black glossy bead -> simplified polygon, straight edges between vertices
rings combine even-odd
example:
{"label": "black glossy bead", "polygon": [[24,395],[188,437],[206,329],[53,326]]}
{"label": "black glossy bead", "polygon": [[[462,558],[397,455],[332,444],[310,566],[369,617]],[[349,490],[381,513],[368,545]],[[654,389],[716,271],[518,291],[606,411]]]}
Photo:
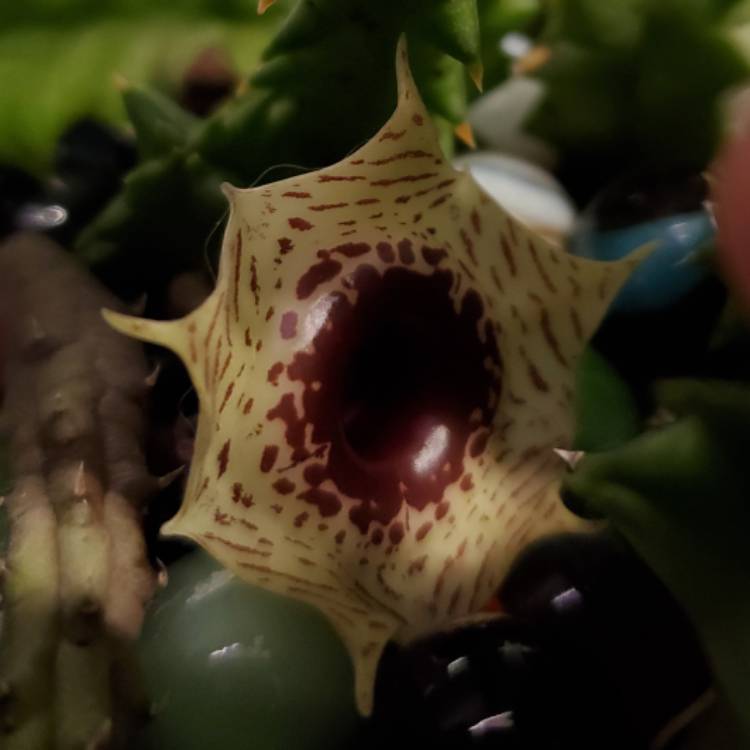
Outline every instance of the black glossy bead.
{"label": "black glossy bead", "polygon": [[61,177],[91,177],[98,181],[112,177],[118,178],[134,166],[136,161],[135,147],[132,141],[113,129],[97,121],[86,118],[78,121],[69,127],[58,140],[54,160],[54,172]]}
{"label": "black glossy bead", "polygon": [[7,165],[0,165],[0,238],[20,228],[19,223],[19,213],[24,205],[35,200],[40,196],[42,188],[39,182],[32,176],[20,169]]}
{"label": "black glossy bead", "polygon": [[590,225],[598,231],[609,231],[676,215],[701,211],[710,191],[706,180],[702,175],[691,170],[641,168],[628,173],[608,185],[589,206],[584,212],[581,218],[582,223]]}
{"label": "black glossy bead", "polygon": [[[32,207],[37,212],[31,216],[41,222],[39,229],[53,232],[56,238],[64,242],[71,242],[80,230],[88,224],[120,189],[123,177],[136,164],[136,152],[134,143],[110,128],[93,120],[84,119],[71,126],[61,137],[56,148],[54,167],[55,175],[47,182],[44,204]],[[53,207],[59,207],[65,215],[62,219],[43,226],[46,218],[56,219]]]}
{"label": "black glossy bead", "polygon": [[698,699],[710,685],[710,675],[698,641],[683,613],[664,587],[625,545],[607,535],[587,536],[571,535],[543,541],[528,550],[513,568],[499,595],[509,615],[439,633],[407,647],[389,646],[382,660],[377,678],[374,715],[353,747],[362,750],[409,746],[451,750],[490,748],[497,750],[648,750],[666,723]]}
{"label": "black glossy bead", "polygon": [[714,241],[711,215],[706,202],[710,194],[706,178],[690,169],[639,167],[612,181],[611,174],[606,185],[580,215],[573,245],[576,253],[603,260],[615,257],[626,242],[635,247],[650,240],[660,241],[654,253],[632,276],[597,332],[594,345],[626,378],[632,387],[641,394],[645,405],[649,399],[653,381],[660,378],[695,376],[702,375],[714,330],[726,300],[726,290],[712,271],[709,249]]}
{"label": "black glossy bead", "polygon": [[358,739],[357,747],[372,748],[390,745],[439,748],[525,748],[533,745],[523,744],[522,730],[518,725],[517,708],[523,703],[539,661],[540,649],[522,624],[508,619],[500,619],[439,634],[406,648],[390,645],[381,662],[376,685],[375,710],[365,738]]}
{"label": "black glossy bead", "polygon": [[711,685],[710,671],[698,639],[688,619],[666,588],[624,543],[608,535],[584,536],[570,535],[544,541],[531,548],[516,562],[499,594],[505,611],[532,622],[553,652],[588,672],[590,681],[598,683],[607,700],[618,705],[632,734],[640,742],[649,743],[672,718],[697,700]]}
{"label": "black glossy bead", "polygon": [[390,647],[384,656],[378,676],[374,714],[363,737],[359,737],[355,746],[360,750],[390,746],[464,750],[491,748],[498,750],[581,750],[585,748],[615,750],[646,750],[648,746],[629,727],[626,714],[619,703],[577,651],[567,653],[556,643],[547,640],[542,632],[527,623],[506,617],[462,628],[424,640],[405,649]]}

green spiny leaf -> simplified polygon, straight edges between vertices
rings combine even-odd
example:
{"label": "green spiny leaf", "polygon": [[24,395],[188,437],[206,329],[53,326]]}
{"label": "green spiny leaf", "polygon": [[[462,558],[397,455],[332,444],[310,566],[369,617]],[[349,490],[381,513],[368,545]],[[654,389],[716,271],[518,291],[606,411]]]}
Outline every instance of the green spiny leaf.
{"label": "green spiny leaf", "polygon": [[688,611],[700,633],[721,684],[750,737],[750,545],[746,542],[750,533],[750,477],[747,470],[747,447],[750,431],[750,385],[711,381],[677,381],[663,384],[658,390],[660,404],[678,414],[674,424],[645,434],[616,450],[587,456],[565,482],[563,493],[572,506],[592,516],[608,518],[669,586]]}
{"label": "green spiny leaf", "polygon": [[534,28],[542,16],[542,0],[504,0],[500,3],[496,0],[479,0],[478,6],[481,23],[481,55],[484,72],[484,87],[488,90],[505,80],[510,73],[512,59],[501,49],[500,42],[510,31],[533,36]]}
{"label": "green spiny leaf", "polygon": [[704,0],[626,0],[604,3],[593,0],[556,0],[550,4],[542,41],[550,50],[549,61],[536,72],[546,86],[546,97],[526,125],[530,131],[557,146],[566,161],[580,172],[590,165],[592,174],[599,174],[596,165],[606,163],[608,175],[643,162],[701,168],[710,160],[721,133],[719,98],[726,89],[744,80],[750,71],[750,65],[730,36],[725,13],[733,3]]}
{"label": "green spiny leaf", "polygon": [[169,12],[154,10],[152,4],[138,2],[130,6],[123,0],[105,4],[82,0],[66,3],[38,0],[32,4],[39,12],[35,15],[21,3],[1,3],[0,12],[0,160],[41,174],[49,170],[56,138],[75,120],[87,116],[122,125],[126,114],[112,79],[117,72],[136,84],[153,83],[167,91],[174,90],[187,66],[200,51],[213,46],[227,47],[239,68],[246,70],[254,65],[271,29],[276,10],[257,20],[251,3],[246,3],[244,19],[222,4],[183,0],[172,4]]}
{"label": "green spiny leaf", "polygon": [[340,3],[321,3],[314,0],[300,0],[290,13],[264,52],[263,59],[269,59],[279,54],[302,48],[308,45],[319,43],[329,33],[333,32],[340,24],[341,20]]}
{"label": "green spiny leaf", "polygon": [[476,62],[479,58],[480,51],[479,46],[479,19],[477,6],[475,0],[438,0],[434,5],[433,13],[425,14],[426,28],[425,32],[441,49],[454,58],[468,64]]}
{"label": "green spiny leaf", "polygon": [[[105,282],[129,294],[136,294],[153,280],[165,280],[174,267],[180,267],[186,257],[201,258],[205,242],[225,210],[225,202],[220,190],[221,178],[196,155],[189,157],[182,151],[174,151],[168,156],[147,161],[129,174],[123,187],[122,199],[109,204],[97,224],[88,228],[80,237],[83,249],[80,256],[85,262],[99,269]],[[144,248],[151,253],[146,264],[142,255],[135,264],[111,265],[111,259],[117,256],[123,240],[119,230],[127,226],[129,248]],[[177,205],[188,220],[181,222],[166,222],[157,218],[175,212]]]}
{"label": "green spiny leaf", "polygon": [[[450,55],[474,59],[479,46],[475,1],[433,4],[422,0],[388,0],[375,4],[365,0],[301,0],[263,55],[264,63],[250,79],[247,91],[203,123],[188,139],[181,156],[142,165],[123,191],[78,240],[78,253],[110,279],[118,279],[123,288],[136,283],[157,285],[177,270],[201,262],[210,227],[222,218],[223,196],[208,199],[203,210],[188,210],[185,193],[200,201],[204,191],[174,186],[178,160],[195,154],[211,178],[211,185],[224,180],[243,186],[335,162],[368,139],[387,118],[395,105],[394,55],[399,35],[408,31],[417,79],[430,110],[435,114],[446,143],[450,147],[449,131],[463,119],[466,105],[465,77],[461,61]],[[163,226],[180,225],[181,242],[174,251],[166,250]],[[142,265],[148,265],[152,279],[144,279]]]}
{"label": "green spiny leaf", "polygon": [[172,100],[149,86],[127,86],[123,92],[123,99],[129,119],[135,130],[139,149],[142,158],[151,158],[166,155],[176,148],[185,146],[192,132],[196,128],[198,120],[180,107]]}
{"label": "green spiny leaf", "polygon": [[605,451],[619,446],[638,435],[641,430],[641,421],[639,411],[634,398],[627,385],[612,366],[594,348],[588,347],[579,360],[576,376],[575,406],[576,410],[576,428],[575,449],[582,451]]}

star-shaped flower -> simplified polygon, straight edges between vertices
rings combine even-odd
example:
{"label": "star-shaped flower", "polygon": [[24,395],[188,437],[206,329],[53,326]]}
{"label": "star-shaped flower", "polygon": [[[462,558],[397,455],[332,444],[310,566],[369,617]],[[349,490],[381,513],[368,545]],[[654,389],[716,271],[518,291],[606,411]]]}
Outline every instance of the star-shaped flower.
{"label": "star-shaped flower", "polygon": [[582,524],[559,502],[558,487],[564,465],[553,451],[570,447],[575,362],[612,298],[638,260],[606,265],[578,259],[538,238],[485,195],[469,174],[455,171],[440,152],[437,135],[412,80],[403,42],[397,53],[399,100],[395,114],[367,144],[335,166],[246,191],[225,187],[231,208],[216,289],[200,308],[180,321],[156,322],[107,313],[110,323],[127,334],[172,348],[186,363],[200,400],[198,432],[184,503],[164,531],[191,537],[248,582],[312,603],[327,616],[349,648],[355,668],[358,706],[367,714],[379,655],[390,637],[406,639],[477,610],[491,597],[519,549],[541,535],[577,528]]}

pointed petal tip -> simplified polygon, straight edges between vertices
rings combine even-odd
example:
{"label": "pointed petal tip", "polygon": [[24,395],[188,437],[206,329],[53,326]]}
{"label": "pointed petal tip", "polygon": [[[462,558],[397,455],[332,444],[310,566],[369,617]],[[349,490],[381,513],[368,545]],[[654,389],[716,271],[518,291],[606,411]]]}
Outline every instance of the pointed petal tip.
{"label": "pointed petal tip", "polygon": [[103,307],[101,313],[106,323],[121,333],[144,342],[162,345],[178,353],[184,337],[180,330],[179,321],[160,321],[137,317],[117,312]]}
{"label": "pointed petal tip", "polygon": [[412,73],[409,57],[406,37],[403,33],[399,38],[396,51],[396,71],[398,102],[395,114],[386,122],[386,127],[393,122],[393,117],[414,118],[418,116],[431,122],[429,114]]}
{"label": "pointed petal tip", "polygon": [[406,35],[405,33],[401,33],[397,41],[397,66],[405,63],[408,64],[408,45]]}
{"label": "pointed petal tip", "polygon": [[409,57],[407,40],[405,34],[401,34],[398,40],[396,52],[396,62],[397,84],[399,99],[408,98],[410,91],[417,88],[413,78],[409,61]]}
{"label": "pointed petal tip", "polygon": [[180,529],[179,512],[178,515],[166,522],[160,529],[160,535],[168,537],[179,536],[184,536]]}
{"label": "pointed petal tip", "polygon": [[274,4],[275,0],[258,0],[257,11],[258,15],[263,15],[268,9],[270,7]]}
{"label": "pointed petal tip", "polygon": [[[160,535],[167,537],[180,537],[191,541],[202,546],[213,556],[219,559],[213,551],[207,548],[196,532],[196,523],[191,521],[191,506],[186,495],[178,512],[160,528]],[[220,560],[224,566],[224,561]]]}
{"label": "pointed petal tip", "polygon": [[231,204],[238,190],[235,186],[228,182],[224,182],[219,186],[222,192],[226,198]]}
{"label": "pointed petal tip", "polygon": [[627,260],[634,269],[650,257],[662,244],[660,240],[654,240],[639,247],[627,256]]}
{"label": "pointed petal tip", "polygon": [[132,331],[134,327],[141,318],[128,315],[106,308],[101,308],[101,314],[106,323],[111,327],[121,333],[128,335],[133,335]]}
{"label": "pointed petal tip", "polygon": [[354,680],[354,698],[356,709],[361,716],[367,718],[373,713],[375,685],[378,666],[385,647],[399,629],[399,622],[391,619],[380,611],[377,616],[384,627],[377,635],[365,628],[365,622],[343,622],[340,618],[331,616],[326,607],[321,607],[321,611],[327,618],[336,631],[348,653],[352,664]]}
{"label": "pointed petal tip", "polygon": [[355,698],[356,707],[359,714],[366,719],[370,717],[373,711],[374,697],[373,692],[373,688],[367,688],[364,692],[358,687],[356,691]]}
{"label": "pointed petal tip", "polygon": [[367,644],[372,648],[366,648],[358,654],[351,652],[355,675],[355,702],[357,710],[362,717],[367,718],[371,716],[374,708],[374,691],[377,668],[382,653],[387,642],[387,638],[380,642]]}

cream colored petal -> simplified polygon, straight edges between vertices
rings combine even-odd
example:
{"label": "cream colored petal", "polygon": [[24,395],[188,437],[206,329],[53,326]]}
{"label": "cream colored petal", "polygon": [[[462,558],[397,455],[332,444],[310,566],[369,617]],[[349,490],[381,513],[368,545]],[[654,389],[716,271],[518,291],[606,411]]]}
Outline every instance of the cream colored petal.
{"label": "cream colored petal", "polygon": [[[537,537],[585,525],[562,506],[557,491],[564,465],[553,451],[571,447],[573,378],[576,361],[612,299],[641,256],[605,265],[572,257],[531,232],[485,195],[469,174],[455,171],[440,152],[437,134],[413,83],[403,41],[397,50],[398,106],[390,120],[360,149],[332,167],[252,189],[225,188],[231,207],[216,289],[201,308],[177,323],[152,323],[107,316],[123,332],[171,347],[186,362],[201,399],[197,441],[183,506],[164,531],[193,538],[245,580],[315,605],[328,617],[348,647],[355,665],[358,706],[368,714],[378,657],[390,636],[405,640],[480,609],[493,594],[519,549]],[[367,457],[352,435],[351,420],[377,403],[378,393],[350,396],[359,387],[347,380],[352,364],[373,338],[408,339],[391,359],[367,361],[362,380],[380,367],[383,389],[399,388],[414,329],[414,346],[431,368],[400,408],[405,415],[428,392],[440,405],[415,416],[390,415],[409,437],[404,454]],[[387,335],[371,327],[379,319],[390,321]]]}

